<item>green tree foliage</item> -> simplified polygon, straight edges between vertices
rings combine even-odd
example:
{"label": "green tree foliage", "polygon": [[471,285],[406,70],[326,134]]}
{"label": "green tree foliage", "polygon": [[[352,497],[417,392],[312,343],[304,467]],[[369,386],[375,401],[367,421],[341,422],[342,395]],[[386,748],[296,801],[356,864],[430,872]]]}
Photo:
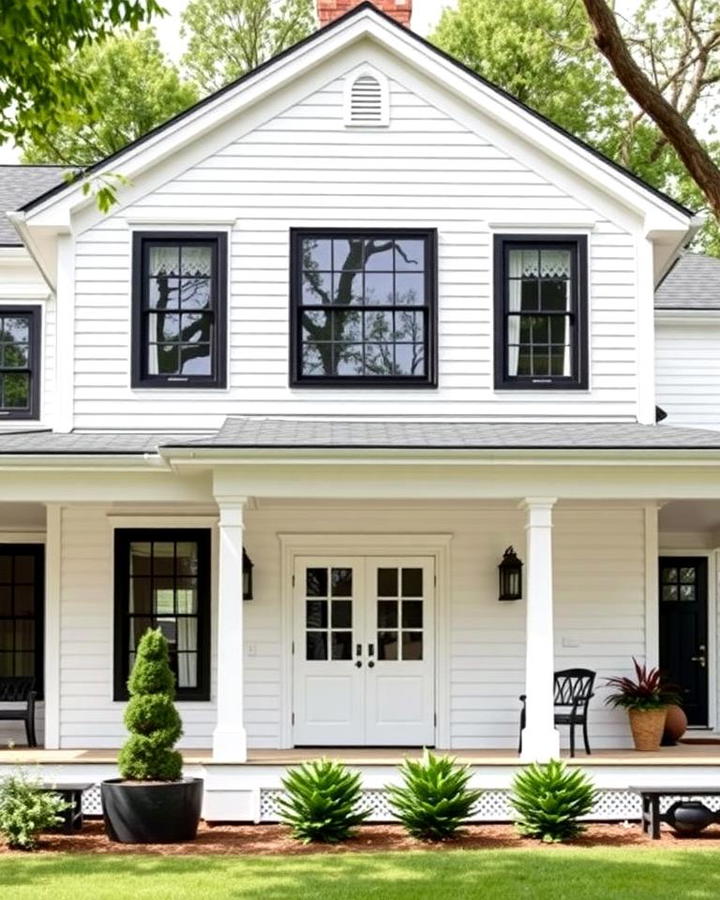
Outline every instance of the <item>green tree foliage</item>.
{"label": "green tree foliage", "polygon": [[187,39],[187,51],[182,60],[188,72],[203,92],[210,93],[244,74],[310,34],[315,28],[314,0],[191,0],[184,11],[182,33]]}
{"label": "green tree foliage", "polygon": [[597,793],[592,783],[581,769],[569,770],[562,761],[552,760],[545,764],[531,764],[519,773],[514,780],[510,803],[519,815],[517,823],[518,830],[524,835],[547,842],[561,842],[576,837],[583,829],[577,820],[592,811],[597,799]]}
{"label": "green tree foliage", "polygon": [[180,717],[174,705],[175,677],[169,666],[168,644],[160,630],[148,629],[138,645],[136,660],[128,682],[130,697],[125,713],[124,722],[131,734],[119,754],[118,765],[121,776],[126,779],[146,781],[172,781],[180,778],[182,769],[182,755],[172,748],[183,732]]}
{"label": "green tree foliage", "polygon": [[303,764],[291,770],[282,782],[287,797],[279,801],[282,822],[292,828],[293,836],[305,843],[315,842],[336,843],[344,840],[351,835],[353,829],[367,818],[369,811],[360,811],[358,806],[362,793],[360,775],[350,772],[344,764],[328,759],[322,759]]}
{"label": "green tree foliage", "polygon": [[59,794],[42,790],[41,782],[30,777],[21,770],[0,780],[0,833],[7,842],[10,848],[29,850],[35,849],[39,833],[62,823],[61,813],[70,806]]}
{"label": "green tree foliage", "polygon": [[78,51],[68,60],[68,68],[80,78],[86,78],[87,90],[81,101],[66,110],[40,134],[33,135],[25,147],[24,162],[90,164],[120,149],[162,122],[191,105],[198,99],[197,89],[192,83],[183,81],[177,69],[164,57],[153,28],[115,35],[100,44],[91,44]]}
{"label": "green tree foliage", "polygon": [[163,11],[157,0],[3,0],[0,10],[0,144],[12,136],[21,146],[28,138],[35,139],[41,137],[46,128],[59,122],[68,109],[83,99],[87,80],[76,70],[69,70],[66,64],[69,53],[105,39],[116,29],[126,26],[135,29]]}
{"label": "green tree foliage", "polygon": [[[431,40],[451,55],[649,182],[695,210],[705,205],[704,197],[656,126],[632,103],[593,44],[591,29],[580,0],[460,0],[455,9],[445,9]],[[717,0],[643,0],[635,6],[619,5],[625,15],[619,18],[626,41],[645,72],[688,121],[696,123],[711,153],[720,159],[720,147],[713,124],[720,109],[720,30],[717,17]],[[720,255],[720,227],[713,217],[699,238],[702,249]]]}
{"label": "green tree foliage", "polygon": [[619,140],[616,131],[618,118],[624,119],[629,111],[629,104],[621,87],[615,83],[612,73],[592,45],[590,30],[582,5],[564,0],[458,0],[457,7],[444,10],[431,41],[479,74],[505,89],[515,97],[579,137],[591,141],[597,146],[612,150]]}
{"label": "green tree foliage", "polygon": [[400,786],[391,785],[387,788],[392,810],[410,834],[425,840],[444,840],[453,837],[471,815],[482,792],[468,787],[471,774],[468,768],[457,765],[451,757],[437,756],[426,749],[422,762],[406,759],[400,768],[404,783]]}

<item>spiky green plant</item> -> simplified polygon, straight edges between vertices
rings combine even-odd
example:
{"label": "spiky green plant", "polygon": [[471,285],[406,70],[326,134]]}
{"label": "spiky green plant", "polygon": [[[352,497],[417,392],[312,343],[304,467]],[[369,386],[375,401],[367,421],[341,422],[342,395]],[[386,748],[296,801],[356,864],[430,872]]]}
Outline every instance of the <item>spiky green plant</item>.
{"label": "spiky green plant", "polygon": [[443,840],[453,837],[462,824],[470,817],[482,792],[468,787],[471,774],[468,767],[458,765],[452,757],[435,755],[426,749],[421,761],[405,759],[399,770],[404,782],[402,786],[387,786],[392,811],[410,834],[424,840]]}
{"label": "spiky green plant", "polygon": [[174,704],[175,678],[169,664],[168,644],[160,630],[148,629],[139,642],[136,659],[128,683],[130,698],[124,717],[125,725],[131,733],[118,757],[118,768],[123,779],[147,781],[175,781],[182,776],[182,756],[173,747],[182,734],[182,723]]}
{"label": "spiky green plant", "polygon": [[282,783],[287,796],[278,802],[283,823],[290,826],[294,837],[306,843],[314,842],[337,843],[349,837],[355,827],[361,824],[370,812],[359,810],[359,804],[362,794],[360,775],[353,773],[342,763],[327,759],[322,759],[302,764],[290,770]]}
{"label": "spiky green plant", "polygon": [[597,799],[597,793],[590,779],[579,769],[570,770],[560,760],[552,760],[545,764],[530,764],[515,777],[510,803],[519,815],[516,825],[523,835],[549,842],[561,842],[575,837],[584,830],[578,819],[592,811]]}

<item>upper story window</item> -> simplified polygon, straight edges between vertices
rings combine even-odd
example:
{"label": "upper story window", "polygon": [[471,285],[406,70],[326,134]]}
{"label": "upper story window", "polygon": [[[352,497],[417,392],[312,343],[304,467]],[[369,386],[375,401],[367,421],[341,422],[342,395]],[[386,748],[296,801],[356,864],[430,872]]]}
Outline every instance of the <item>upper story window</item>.
{"label": "upper story window", "polygon": [[224,387],[226,380],[226,306],[227,236],[220,233],[136,233],[134,239],[133,276],[133,330],[132,383],[134,387]]}
{"label": "upper story window", "polygon": [[496,236],[495,241],[495,387],[525,389],[585,389],[588,384],[587,287],[587,239],[583,236],[554,239]]}
{"label": "upper story window", "polygon": [[39,418],[40,355],[40,308],[24,306],[12,307],[0,306],[0,419],[18,419]]}
{"label": "upper story window", "polygon": [[292,362],[291,381],[294,385],[343,386],[431,386],[435,384],[436,309],[435,232],[431,230],[293,230],[291,256]]}

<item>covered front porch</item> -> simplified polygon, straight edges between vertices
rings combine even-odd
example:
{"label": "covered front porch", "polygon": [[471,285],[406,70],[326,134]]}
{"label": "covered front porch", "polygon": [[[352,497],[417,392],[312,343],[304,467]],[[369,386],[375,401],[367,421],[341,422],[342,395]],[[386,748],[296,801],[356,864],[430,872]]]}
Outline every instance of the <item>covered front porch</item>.
{"label": "covered front porch", "polygon": [[[181,744],[188,768],[205,776],[211,812],[219,818],[256,818],[262,792],[277,791],[285,768],[310,756],[337,755],[362,769],[369,790],[380,790],[404,755],[426,745],[446,750],[471,765],[478,785],[504,792],[521,762],[568,755],[567,727],[553,727],[553,672],[582,666],[597,674],[589,715],[590,757],[580,748],[573,765],[589,766],[603,790],[618,791],[657,779],[699,785],[711,778],[720,756],[714,744],[688,744],[647,755],[634,753],[626,715],[605,705],[605,678],[630,672],[632,656],[656,665],[661,652],[660,556],[704,558],[707,639],[702,667],[707,688],[705,718],[689,736],[711,738],[717,733],[716,510],[720,510],[720,489],[699,465],[620,462],[602,457],[560,465],[548,452],[504,462],[497,454],[472,460],[442,451],[409,458],[376,452],[355,460],[346,452],[319,461],[317,453],[226,459],[177,454],[163,465],[139,460],[116,472],[108,461],[85,460],[80,474],[49,466],[35,473],[1,472],[7,499],[0,508],[2,546],[44,546],[42,640],[20,651],[39,655],[45,690],[37,711],[42,750],[24,751],[22,725],[2,724],[0,766],[37,761],[49,777],[110,778],[124,737],[122,684],[140,628],[157,623],[174,642],[184,734]],[[521,597],[501,601],[497,566],[510,545],[524,562]],[[527,694],[528,716],[521,757],[517,754],[521,694]],[[205,621],[180,628],[180,618],[194,615],[198,597],[205,603]],[[248,559],[252,564],[252,589],[243,600]]]}

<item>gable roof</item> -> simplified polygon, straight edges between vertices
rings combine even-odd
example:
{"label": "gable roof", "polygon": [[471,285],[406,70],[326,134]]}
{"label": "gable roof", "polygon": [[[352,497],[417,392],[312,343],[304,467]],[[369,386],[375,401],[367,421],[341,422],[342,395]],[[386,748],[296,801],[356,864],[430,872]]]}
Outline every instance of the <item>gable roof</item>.
{"label": "gable roof", "polygon": [[699,254],[688,253],[681,255],[655,292],[655,308],[671,310],[720,310],[720,258]]}
{"label": "gable roof", "polygon": [[[156,127],[121,149],[84,169],[83,174],[93,173],[153,138],[227,94],[231,93],[255,78],[266,69],[277,66],[309,45],[328,35],[354,19],[370,13],[423,48],[508,101],[536,120],[551,128],[560,136],[570,141],[587,153],[640,187],[649,194],[686,216],[692,217],[693,211],[653,186],[543,115],[525,104],[504,89],[480,75],[447,53],[399,23],[368,0],[360,4],[322,28],[185,110]],[[19,209],[23,212],[27,212],[70,186],[61,184],[48,189],[43,193],[27,201]]]}
{"label": "gable roof", "polygon": [[22,246],[23,242],[5,213],[16,210],[36,197],[44,195],[50,190],[63,187],[65,183],[62,179],[63,167],[54,165],[37,165],[4,164],[0,166],[0,246],[9,247]]}

